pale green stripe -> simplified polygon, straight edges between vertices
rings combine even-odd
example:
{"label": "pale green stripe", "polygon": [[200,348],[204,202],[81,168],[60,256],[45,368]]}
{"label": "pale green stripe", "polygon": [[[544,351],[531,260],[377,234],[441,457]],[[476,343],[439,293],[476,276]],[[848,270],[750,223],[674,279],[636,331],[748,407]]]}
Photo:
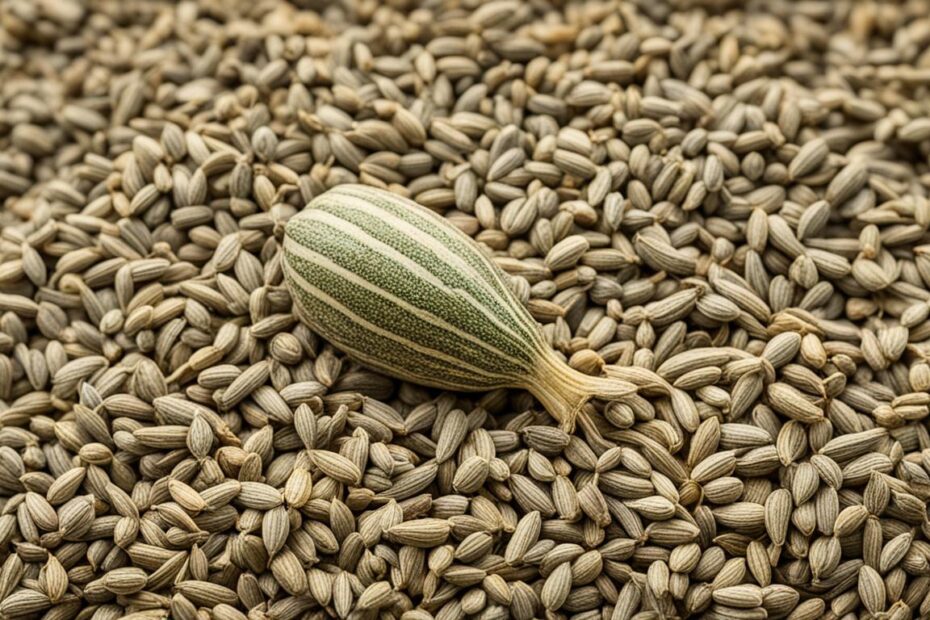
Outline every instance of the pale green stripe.
{"label": "pale green stripe", "polygon": [[[285,270],[302,295],[304,303],[318,301],[325,305],[322,312],[315,316],[305,316],[313,325],[318,327],[324,337],[338,344],[348,352],[369,365],[395,374],[417,360],[417,356],[412,356],[403,363],[398,365],[385,363],[383,346],[372,347],[379,357],[373,357],[364,351],[346,344],[346,341],[358,340],[357,335],[347,338],[345,333],[340,330],[334,330],[319,319],[335,313],[342,316],[349,325],[366,331],[382,341],[387,340],[439,363],[439,367],[467,370],[470,374],[463,375],[458,372],[452,372],[447,368],[442,371],[443,375],[461,376],[467,380],[464,384],[442,383],[455,389],[474,389],[475,379],[480,378],[486,379],[488,384],[500,385],[503,378],[499,375],[467,364],[462,360],[427,347],[388,331],[353,312],[336,299],[307,281],[289,264]],[[412,374],[409,378],[427,385],[437,385],[441,379],[429,371],[419,376]]]}
{"label": "pale green stripe", "polygon": [[324,255],[297,243],[285,241],[286,250],[305,260],[323,268],[349,283],[380,297],[410,314],[437,327],[443,331],[455,337],[468,341],[489,353],[519,367],[526,367],[526,361],[511,356],[503,351],[465,331],[447,322],[437,315],[433,313],[415,306],[364,278],[356,273],[344,268]]}
{"label": "pale green stripe", "polygon": [[448,289],[433,287],[406,270],[385,268],[394,264],[384,259],[369,246],[358,244],[356,239],[324,222],[315,221],[313,226],[306,229],[299,243],[290,238],[286,242],[286,259],[304,279],[333,296],[344,305],[382,327],[402,337],[410,336],[426,347],[438,350],[494,373],[521,376],[533,365],[534,358],[525,348],[518,350],[517,359],[523,360],[523,364],[515,365],[499,355],[493,355],[456,335],[437,328],[432,320],[423,320],[392,302],[356,286],[311,260],[306,260],[290,249],[293,244],[310,247],[347,271],[377,280],[381,288],[415,305],[419,304],[428,314],[454,318],[450,323],[485,341],[498,342],[501,337],[480,314],[473,311]]}
{"label": "pale green stripe", "polygon": [[[360,197],[360,200],[347,201],[344,207],[362,210],[382,219],[386,223],[390,222],[391,226],[403,230],[414,239],[430,244],[430,248],[440,255],[445,254],[460,263],[457,267],[474,274],[479,282],[487,285],[497,294],[507,294],[507,287],[501,280],[501,274],[497,267],[478,250],[471,239],[437,214],[411,200],[392,194],[389,199],[382,194],[364,186],[342,186],[336,190],[341,195]],[[443,242],[454,245],[457,252],[449,254]],[[427,233],[426,238],[417,233]]]}
{"label": "pale green stripe", "polygon": [[[365,186],[354,185],[337,188],[340,194],[351,195],[360,194],[363,198],[361,202],[355,201],[347,202],[346,207],[365,209],[388,222],[395,228],[403,230],[415,240],[428,243],[433,251],[440,257],[448,256],[459,263],[462,271],[472,272],[478,283],[486,285],[494,294],[507,296],[511,294],[503,280],[503,273],[475,245],[474,241],[439,215],[409,199],[392,194],[390,201],[381,193]],[[518,316],[512,315],[522,326],[536,328],[530,316],[525,313]],[[449,252],[443,241],[454,246],[455,252]]]}
{"label": "pale green stripe", "polygon": [[[309,209],[300,224],[305,230],[291,228],[291,232],[297,236],[296,241],[305,246],[324,245],[336,235],[345,234],[351,243],[378,253],[385,261],[398,266],[392,269],[386,264],[379,268],[387,272],[407,272],[438,290],[449,290],[464,303],[466,303],[488,320],[496,329],[489,337],[506,339],[506,345],[503,341],[495,344],[507,347],[510,355],[522,356],[525,361],[529,361],[534,340],[515,332],[494,313],[494,309],[514,303],[510,298],[500,298],[497,294],[484,302],[474,298],[465,287],[469,282],[452,283],[444,282],[439,275],[392,246],[373,236],[366,230],[328,210],[320,209]],[[331,228],[325,237],[318,239],[315,236],[321,234],[319,228],[322,224]],[[391,231],[392,229],[381,227],[380,232]],[[486,332],[485,328],[475,326],[480,332]],[[460,272],[455,271],[456,276],[461,277]],[[330,258],[339,259],[335,255]]]}
{"label": "pale green stripe", "polygon": [[[446,247],[436,244],[434,227],[428,230],[405,227],[400,220],[387,211],[372,210],[372,206],[367,200],[354,197],[339,196],[336,202],[325,204],[312,204],[310,210],[304,212],[307,219],[311,221],[319,216],[320,212],[329,214],[353,225],[369,234],[366,238],[375,238],[382,243],[379,247],[389,247],[407,258],[410,262],[430,271],[433,278],[440,278],[443,272],[437,272],[436,267],[445,267],[458,277],[469,278],[464,284],[473,288],[460,288],[467,293],[471,304],[487,315],[489,319],[499,323],[502,319],[492,313],[489,303],[496,309],[503,305],[499,302],[503,294],[491,287],[487,278],[474,271],[466,263],[450,264],[446,258],[459,259]],[[401,243],[400,235],[415,244],[420,252],[429,252],[435,259],[434,264],[422,265],[390,243]],[[516,341],[524,342],[529,333],[519,333],[519,329],[526,327],[519,317],[515,317],[510,308],[506,308],[509,317],[507,330]],[[351,210],[360,213],[364,218],[352,217]],[[443,279],[445,285],[456,285]],[[476,248],[468,248],[471,253],[477,252]],[[479,300],[476,294],[485,298]]]}
{"label": "pale green stripe", "polygon": [[[470,238],[438,215],[412,201],[392,194],[388,200],[382,193],[361,186],[339,186],[321,197],[336,200],[319,206],[345,219],[347,210],[358,211],[376,219],[379,229],[389,228],[398,231],[430,251],[453,272],[471,276],[470,282],[480,287],[495,300],[510,299],[512,294],[502,279],[503,275],[497,266],[481,253]],[[498,305],[507,313],[511,327],[519,330],[522,341],[530,338],[536,341],[539,337],[536,324],[522,306],[510,303]],[[450,264],[446,258],[453,260],[457,264]],[[344,200],[350,196],[355,200]]]}

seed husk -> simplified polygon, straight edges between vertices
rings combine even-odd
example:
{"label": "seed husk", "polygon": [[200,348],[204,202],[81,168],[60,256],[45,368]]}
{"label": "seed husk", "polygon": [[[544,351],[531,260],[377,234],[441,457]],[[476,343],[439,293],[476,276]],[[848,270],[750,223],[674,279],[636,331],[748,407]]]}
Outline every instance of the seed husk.
{"label": "seed husk", "polygon": [[448,521],[437,519],[419,519],[394,525],[386,531],[386,535],[392,540],[399,544],[409,545],[417,547],[428,548],[437,546],[446,540],[451,530],[451,526]]}

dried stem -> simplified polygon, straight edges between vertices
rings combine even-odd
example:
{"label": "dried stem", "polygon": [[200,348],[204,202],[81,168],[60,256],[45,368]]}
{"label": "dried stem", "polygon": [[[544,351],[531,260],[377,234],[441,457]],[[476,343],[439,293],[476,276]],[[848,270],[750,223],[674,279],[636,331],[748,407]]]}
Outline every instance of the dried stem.
{"label": "dried stem", "polygon": [[541,354],[532,378],[528,383],[527,388],[540,402],[547,411],[560,422],[560,426],[569,433],[574,430],[576,418],[584,405],[592,398],[611,400],[621,399],[636,392],[636,387],[625,381],[607,377],[596,377],[584,374],[572,368],[549,350]]}

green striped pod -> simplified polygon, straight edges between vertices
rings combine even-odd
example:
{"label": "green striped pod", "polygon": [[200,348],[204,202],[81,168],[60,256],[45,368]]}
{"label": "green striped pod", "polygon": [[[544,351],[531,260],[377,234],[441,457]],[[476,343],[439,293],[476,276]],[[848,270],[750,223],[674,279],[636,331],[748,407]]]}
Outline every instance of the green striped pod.
{"label": "green striped pod", "polygon": [[615,379],[587,376],[569,367],[545,343],[534,320],[509,289],[500,270],[471,238],[434,212],[394,193],[361,185],[341,185],[317,197],[286,224],[284,246],[285,279],[299,316],[307,325],[352,358],[387,375],[418,384],[457,391],[483,391],[507,386],[530,390],[556,419],[571,428],[582,405],[590,398],[620,399],[636,390],[632,384]]}

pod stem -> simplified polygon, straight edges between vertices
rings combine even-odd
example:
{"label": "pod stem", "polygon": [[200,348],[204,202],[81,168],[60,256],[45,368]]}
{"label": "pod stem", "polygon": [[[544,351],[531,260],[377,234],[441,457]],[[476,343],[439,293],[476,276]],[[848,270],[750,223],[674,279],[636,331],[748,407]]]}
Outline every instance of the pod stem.
{"label": "pod stem", "polygon": [[627,382],[609,377],[596,377],[584,374],[574,369],[557,357],[553,351],[547,350],[541,353],[533,375],[528,381],[526,387],[540,402],[543,406],[560,424],[561,428],[567,432],[573,432],[577,416],[585,404],[592,398],[607,400],[621,399],[635,392],[635,386]]}

